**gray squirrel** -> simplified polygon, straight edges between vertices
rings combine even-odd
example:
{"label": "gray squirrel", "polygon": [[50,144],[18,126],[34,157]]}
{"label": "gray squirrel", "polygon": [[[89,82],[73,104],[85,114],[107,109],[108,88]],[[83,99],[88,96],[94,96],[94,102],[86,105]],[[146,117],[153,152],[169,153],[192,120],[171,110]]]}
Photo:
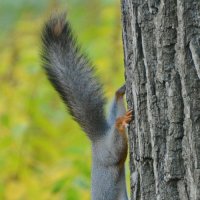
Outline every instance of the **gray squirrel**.
{"label": "gray squirrel", "polygon": [[108,118],[105,117],[104,110],[105,99],[103,95],[102,88],[95,75],[94,74],[94,69],[88,58],[83,54],[78,46],[70,25],[66,19],[66,15],[62,13],[54,15],[45,23],[42,33],[42,54],[43,66],[50,81],[61,97],[64,102],[67,106],[68,110],[73,117],[79,124],[86,133],[92,144],[92,200],[128,200],[126,188],[125,175],[125,169],[124,165],[127,155],[127,137],[125,129],[127,125],[132,119],[132,110],[126,112],[123,99],[125,92],[125,86],[122,86],[115,94],[110,110]]}

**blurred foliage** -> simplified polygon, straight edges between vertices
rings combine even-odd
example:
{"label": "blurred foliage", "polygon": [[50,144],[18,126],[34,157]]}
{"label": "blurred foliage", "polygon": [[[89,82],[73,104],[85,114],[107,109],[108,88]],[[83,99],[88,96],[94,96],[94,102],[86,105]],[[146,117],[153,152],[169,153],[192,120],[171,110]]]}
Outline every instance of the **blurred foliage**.
{"label": "blurred foliage", "polygon": [[52,11],[66,9],[70,20],[76,34],[84,49],[97,67],[98,73],[103,84],[104,82],[106,95],[109,99],[117,88],[124,82],[121,34],[120,2],[115,0],[50,0],[43,0],[39,1],[31,0],[0,0],[0,7],[0,92],[0,191],[0,199],[4,200],[70,200],[81,199],[86,200],[90,199],[90,175],[91,159],[90,144],[84,133],[80,129],[78,125],[72,120],[67,112],[65,107],[47,80],[41,67],[40,58],[40,34],[42,25]]}

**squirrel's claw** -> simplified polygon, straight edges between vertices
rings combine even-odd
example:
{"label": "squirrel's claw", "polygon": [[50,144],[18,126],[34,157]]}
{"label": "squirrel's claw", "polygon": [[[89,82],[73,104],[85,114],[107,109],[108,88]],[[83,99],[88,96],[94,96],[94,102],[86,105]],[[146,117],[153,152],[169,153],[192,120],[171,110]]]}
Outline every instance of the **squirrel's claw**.
{"label": "squirrel's claw", "polygon": [[129,110],[129,112],[128,110],[124,116],[124,126],[127,127],[132,120],[133,118],[133,110]]}
{"label": "squirrel's claw", "polygon": [[126,128],[133,119],[133,110],[130,110],[126,112],[125,115],[116,119],[116,125],[115,125],[119,132],[121,133],[125,133],[125,130]]}

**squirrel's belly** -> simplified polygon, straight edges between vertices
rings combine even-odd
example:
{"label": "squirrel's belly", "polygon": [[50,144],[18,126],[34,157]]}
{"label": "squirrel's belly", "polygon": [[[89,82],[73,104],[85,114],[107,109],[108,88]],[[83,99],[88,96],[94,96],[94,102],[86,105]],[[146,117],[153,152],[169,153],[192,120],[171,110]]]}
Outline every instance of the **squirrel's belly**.
{"label": "squirrel's belly", "polygon": [[124,168],[123,171],[122,171],[115,167],[106,167],[98,165],[93,165],[92,176],[92,200],[128,200],[127,198],[125,182],[125,177]]}

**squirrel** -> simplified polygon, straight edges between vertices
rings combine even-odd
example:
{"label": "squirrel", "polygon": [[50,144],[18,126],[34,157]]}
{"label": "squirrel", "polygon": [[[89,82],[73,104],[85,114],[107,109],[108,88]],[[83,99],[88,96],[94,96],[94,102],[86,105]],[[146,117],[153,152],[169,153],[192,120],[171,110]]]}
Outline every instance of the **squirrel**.
{"label": "squirrel", "polygon": [[49,20],[45,23],[42,33],[42,64],[49,80],[66,105],[70,114],[73,116],[74,120],[78,122],[80,126],[84,131],[92,143],[92,188],[91,190],[92,200],[128,200],[126,188],[125,175],[125,169],[124,165],[127,155],[127,142],[126,127],[132,119],[132,110],[126,111],[123,98],[125,91],[125,85],[120,88],[116,92],[111,105],[108,118],[105,117],[104,110],[105,99],[103,94],[101,85],[95,75],[93,66],[87,56],[82,53],[77,43],[70,24],[66,18],[66,14],[62,13],[60,14],[52,15]]}

